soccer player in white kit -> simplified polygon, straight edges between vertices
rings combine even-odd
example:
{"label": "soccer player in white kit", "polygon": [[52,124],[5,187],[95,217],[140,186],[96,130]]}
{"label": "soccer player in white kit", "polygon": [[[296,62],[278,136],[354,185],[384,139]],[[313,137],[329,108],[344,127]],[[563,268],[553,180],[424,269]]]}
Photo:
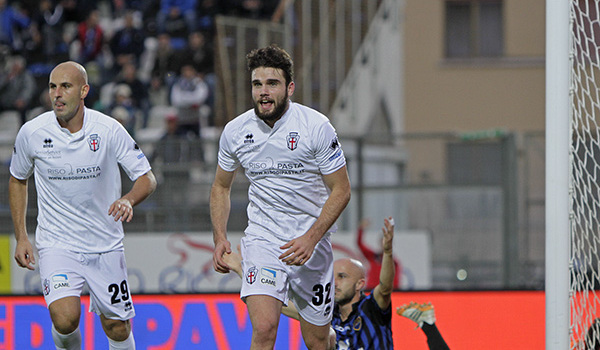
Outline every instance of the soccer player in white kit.
{"label": "soccer player in white kit", "polygon": [[[151,194],[157,185],[148,160],[132,138],[118,121],[97,111],[85,107],[84,100],[89,91],[86,70],[76,62],[64,62],[53,68],[49,80],[49,94],[54,110],[40,115],[22,126],[17,136],[10,167],[9,199],[16,240],[15,259],[19,266],[33,270],[35,262],[34,251],[27,235],[26,220],[28,178],[34,173],[37,192],[38,214],[35,241],[39,256],[39,265],[44,295],[53,324],[52,335],[57,349],[81,349],[81,334],[78,326],[81,312],[80,296],[86,282],[90,291],[90,310],[98,314],[108,339],[110,349],[135,349],[135,343],[131,329],[130,319],[135,315],[128,284],[123,244],[123,222],[130,222],[133,216],[133,207]],[[119,163],[134,183],[132,189],[122,197]]]}
{"label": "soccer player in white kit", "polygon": [[282,307],[291,298],[299,311],[303,339],[309,349],[327,349],[333,306],[333,257],[329,233],[336,231],[335,222],[349,201],[351,190],[344,155],[334,129],[325,116],[311,108],[289,101],[295,89],[293,78],[293,63],[286,51],[274,45],[264,48],[254,50],[247,55],[248,68],[251,73],[252,96],[254,108],[240,115],[226,125],[221,136],[216,175],[211,191],[210,205],[214,244],[213,264],[216,271],[226,274],[230,269],[223,259],[223,254],[231,252],[231,245],[227,238],[226,230],[230,209],[230,192],[236,168],[243,168],[249,181],[248,225],[241,243],[244,275],[241,296],[246,303],[253,328],[251,349],[273,349]]}

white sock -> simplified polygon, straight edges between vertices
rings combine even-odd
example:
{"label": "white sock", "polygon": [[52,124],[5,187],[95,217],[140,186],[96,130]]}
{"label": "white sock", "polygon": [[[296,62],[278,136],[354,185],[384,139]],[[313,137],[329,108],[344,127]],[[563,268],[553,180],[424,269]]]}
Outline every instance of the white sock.
{"label": "white sock", "polygon": [[109,347],[110,350],[134,350],[136,349],[133,334],[131,331],[127,339],[123,341],[116,341],[109,338],[108,337]]}
{"label": "white sock", "polygon": [[81,333],[79,327],[74,331],[66,335],[59,333],[55,328],[53,324],[51,329],[52,335],[53,340],[57,350],[81,350]]}

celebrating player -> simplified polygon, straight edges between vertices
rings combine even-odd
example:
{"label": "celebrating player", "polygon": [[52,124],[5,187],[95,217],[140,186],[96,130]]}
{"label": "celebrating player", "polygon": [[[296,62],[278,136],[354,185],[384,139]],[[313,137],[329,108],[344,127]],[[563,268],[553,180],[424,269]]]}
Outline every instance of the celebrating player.
{"label": "celebrating player", "polygon": [[223,261],[223,253],[231,253],[231,245],[227,238],[226,228],[230,210],[230,192],[236,169],[241,166],[250,182],[249,192],[248,223],[242,245],[244,275],[241,296],[245,300],[253,328],[251,349],[273,349],[282,306],[291,299],[297,307],[301,318],[301,331],[308,349],[326,349],[333,308],[333,256],[329,235],[337,229],[334,224],[350,199],[350,187],[344,155],[334,129],[325,116],[310,108],[290,101],[295,89],[293,78],[293,63],[288,53],[275,45],[251,51],[247,57],[248,68],[251,73],[251,88],[254,108],[237,117],[226,125],[221,136],[216,175],[212,188],[210,204],[214,244],[213,264],[216,271],[224,273],[229,272],[229,266]]}

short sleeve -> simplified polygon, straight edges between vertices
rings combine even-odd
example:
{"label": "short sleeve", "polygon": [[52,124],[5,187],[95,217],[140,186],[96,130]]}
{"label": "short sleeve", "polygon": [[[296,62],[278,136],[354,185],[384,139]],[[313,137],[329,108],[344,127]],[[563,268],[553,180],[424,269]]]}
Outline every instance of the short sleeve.
{"label": "short sleeve", "polygon": [[147,158],[136,142],[121,124],[117,124],[113,129],[114,144],[116,156],[119,163],[130,179],[134,181],[139,177],[151,170],[150,164]]}
{"label": "short sleeve", "polygon": [[10,166],[10,171],[11,175],[18,179],[22,180],[26,179],[32,175],[34,167],[34,161],[30,154],[27,132],[22,127],[18,133],[15,142],[12,155]]}
{"label": "short sleeve", "polygon": [[315,152],[317,163],[322,174],[326,175],[334,172],[343,167],[346,163],[345,157],[335,130],[331,123],[327,122],[321,124],[316,131],[317,136],[315,147],[316,147]]}
{"label": "short sleeve", "polygon": [[232,172],[236,170],[239,166],[239,161],[232,149],[234,147],[230,141],[228,137],[229,131],[227,127],[226,127],[220,137],[219,145],[218,162],[219,166],[225,171]]}

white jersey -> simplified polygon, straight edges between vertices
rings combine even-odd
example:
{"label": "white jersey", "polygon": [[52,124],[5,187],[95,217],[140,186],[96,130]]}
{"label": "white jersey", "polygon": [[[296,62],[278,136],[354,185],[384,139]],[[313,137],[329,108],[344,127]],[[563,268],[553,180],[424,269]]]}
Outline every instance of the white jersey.
{"label": "white jersey", "polygon": [[[310,228],[320,214],[323,206],[329,195],[329,190],[323,180],[322,175],[331,174],[344,166],[346,161],[334,128],[326,117],[320,113],[303,105],[290,102],[289,109],[272,128],[256,116],[254,110],[249,110],[228,123],[225,127],[220,139],[220,147],[218,159],[219,165],[224,171],[233,171],[240,166],[245,169],[245,173],[250,182],[249,193],[248,217],[249,221],[246,234],[263,236],[267,234],[284,243],[302,235]],[[329,232],[334,232],[337,228],[333,225]]]}
{"label": "white jersey", "polygon": [[53,111],[44,113],[23,125],[17,136],[10,166],[11,175],[18,179],[27,179],[34,173],[38,202],[38,222],[36,232],[36,245],[38,249],[52,247],[87,253],[100,253],[123,248],[123,228],[120,220],[116,222],[108,213],[109,206],[121,196],[121,184],[119,163],[132,181],[151,170],[148,160],[132,138],[118,121],[97,111],[86,108],[84,112],[84,122],[81,130],[73,134],[60,126]]}

